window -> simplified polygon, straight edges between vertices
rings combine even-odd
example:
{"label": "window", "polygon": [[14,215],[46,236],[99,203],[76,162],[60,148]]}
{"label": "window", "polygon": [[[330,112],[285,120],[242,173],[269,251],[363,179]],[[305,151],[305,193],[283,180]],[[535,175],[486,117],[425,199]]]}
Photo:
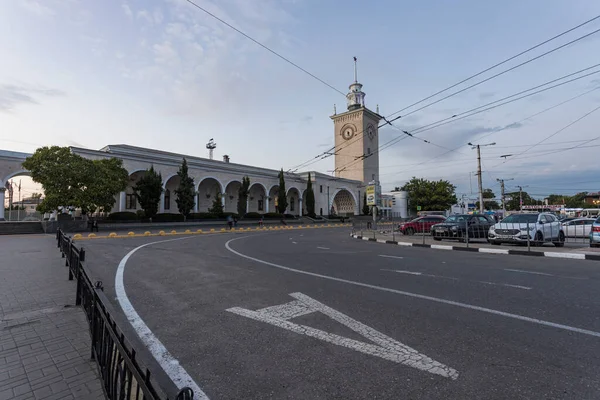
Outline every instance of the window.
{"label": "window", "polygon": [[324,209],[320,208],[320,213],[321,217],[323,214],[323,210]]}
{"label": "window", "polygon": [[320,193],[323,193],[323,187],[324,186],[320,185]]}
{"label": "window", "polygon": [[480,224],[481,223],[486,224],[490,222],[487,217],[482,216],[478,216]]}
{"label": "window", "polygon": [[367,150],[367,154],[371,155],[369,154],[371,154],[371,150],[369,147]]}
{"label": "window", "polygon": [[375,178],[375,174],[372,174],[372,179],[374,182]]}
{"label": "window", "polygon": [[258,201],[258,211],[263,211],[263,202],[265,202],[261,199],[259,200]]}
{"label": "window", "polygon": [[126,209],[136,209],[136,198],[135,194],[126,194]]}
{"label": "window", "polygon": [[294,211],[295,209],[295,199],[293,196],[290,200],[290,211]]}
{"label": "window", "polygon": [[166,191],[165,189],[164,200],[164,209],[166,210],[170,210],[170,191],[168,188]]}

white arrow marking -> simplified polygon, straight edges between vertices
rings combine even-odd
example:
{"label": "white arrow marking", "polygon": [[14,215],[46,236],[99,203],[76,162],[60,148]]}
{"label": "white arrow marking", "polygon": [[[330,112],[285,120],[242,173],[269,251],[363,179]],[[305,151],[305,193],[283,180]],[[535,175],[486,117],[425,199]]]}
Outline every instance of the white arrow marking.
{"label": "white arrow marking", "polygon": [[[235,314],[271,324],[293,332],[315,338],[334,344],[415,368],[455,380],[459,377],[457,371],[434,360],[364,324],[301,293],[293,293],[289,295],[297,300],[291,302],[261,309],[254,311],[238,307],[234,307],[226,310]],[[292,323],[290,319],[314,312],[321,312],[336,321],[346,326],[376,344],[367,343],[347,338],[303,325]]]}

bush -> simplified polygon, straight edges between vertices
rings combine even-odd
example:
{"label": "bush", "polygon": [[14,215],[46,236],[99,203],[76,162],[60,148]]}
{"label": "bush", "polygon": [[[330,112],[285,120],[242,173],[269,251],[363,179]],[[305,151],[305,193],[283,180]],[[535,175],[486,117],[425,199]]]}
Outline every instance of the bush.
{"label": "bush", "polygon": [[168,213],[160,213],[155,215],[152,219],[153,222],[182,222],[184,221],[184,217],[182,214]]}
{"label": "bush", "polygon": [[249,212],[244,215],[245,220],[246,219],[260,219],[262,216],[263,215],[257,212]]}
{"label": "bush", "polygon": [[264,214],[264,218],[267,219],[282,219],[283,217],[283,215],[279,213],[271,212]]}
{"label": "bush", "polygon": [[289,214],[284,214],[284,218],[291,219],[295,219],[296,217],[295,215]]}
{"label": "bush", "polygon": [[196,213],[191,213],[188,218],[188,220],[198,220],[213,219],[217,219],[219,216],[215,214],[207,212],[200,212]]}
{"label": "bush", "polygon": [[137,214],[133,212],[126,211],[124,212],[115,212],[108,215],[106,219],[112,221],[136,221],[140,219]]}
{"label": "bush", "polygon": [[220,218],[227,218],[229,216],[236,218],[239,218],[239,215],[237,213],[231,212],[224,212],[219,215]]}

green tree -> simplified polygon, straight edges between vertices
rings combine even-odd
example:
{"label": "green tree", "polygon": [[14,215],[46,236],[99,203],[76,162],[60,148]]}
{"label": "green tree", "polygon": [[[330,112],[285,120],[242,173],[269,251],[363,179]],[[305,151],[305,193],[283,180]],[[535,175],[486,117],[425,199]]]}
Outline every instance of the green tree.
{"label": "green tree", "polygon": [[401,191],[401,188],[397,186],[396,186],[393,191],[396,192]]}
{"label": "green tree", "polygon": [[194,179],[188,175],[188,168],[187,161],[184,157],[177,173],[180,178],[178,188],[174,191],[177,196],[176,202],[179,212],[187,218],[193,209],[195,204],[195,200]]}
{"label": "green tree", "polygon": [[548,199],[548,204],[553,205],[555,205],[566,204],[566,200],[567,200],[569,196],[562,195],[556,194],[550,194],[547,199]]}
{"label": "green tree", "polygon": [[209,212],[216,215],[221,215],[225,212],[224,211],[222,203],[222,199],[220,191],[219,192],[218,188],[215,196],[215,198],[213,201],[212,207],[209,208],[208,211]]}
{"label": "green tree", "polygon": [[367,204],[367,200],[366,191],[363,196],[363,199],[362,214],[365,215],[365,216],[370,214],[370,208]]}
{"label": "green tree", "polygon": [[565,206],[568,208],[584,208],[589,207],[589,205],[585,203],[585,197],[587,196],[587,192],[582,192],[578,193],[573,196],[568,197],[565,202]]}
{"label": "green tree", "polygon": [[311,174],[309,171],[308,177],[306,193],[306,200],[305,198],[307,212],[308,216],[312,218],[316,217],[315,208],[315,198],[313,189],[312,185]]}
{"label": "green tree", "polygon": [[[493,200],[495,197],[493,190],[488,188],[483,190],[482,194],[484,199],[484,208],[487,210],[496,210],[500,209],[500,206],[497,201]],[[476,204],[476,208],[479,209],[479,201],[477,201]]]}
{"label": "green tree", "polygon": [[448,209],[453,205],[457,203],[457,199],[455,193],[455,186],[448,181],[444,180],[435,181],[431,181],[424,179],[414,177],[400,189],[406,191],[410,200],[410,209],[416,212],[417,206],[421,206],[421,210],[426,211],[444,211]]}
{"label": "green tree", "polygon": [[[515,192],[505,194],[506,198],[511,200],[506,200],[506,209],[510,211],[520,211],[520,195],[519,190]],[[523,201],[523,205],[534,205],[536,202],[536,200],[532,198],[527,192],[524,191],[521,193]]]}
{"label": "green tree", "polygon": [[279,174],[279,178],[278,201],[278,206],[277,206],[279,214],[284,214],[286,210],[288,205],[287,196],[285,185],[284,174],[283,169],[281,169]]}
{"label": "green tree", "polygon": [[240,217],[242,217],[246,214],[247,210],[247,200],[249,192],[250,184],[250,180],[248,176],[244,176],[240,187],[238,190],[237,212]]}
{"label": "green tree", "polygon": [[115,204],[115,195],[127,187],[128,172],[122,167],[122,160],[114,158],[97,160],[89,160],[71,152],[68,147],[51,146],[39,148],[23,162],[23,167],[30,171],[33,180],[41,184],[44,190],[45,197],[36,208],[41,212],[52,212],[61,208],[80,208],[83,214],[95,211],[99,209],[103,211],[110,210]]}
{"label": "green tree", "polygon": [[160,173],[156,172],[152,165],[139,180],[133,188],[135,195],[147,218],[151,218],[157,214],[158,212],[161,195],[164,190],[162,186],[162,177]]}

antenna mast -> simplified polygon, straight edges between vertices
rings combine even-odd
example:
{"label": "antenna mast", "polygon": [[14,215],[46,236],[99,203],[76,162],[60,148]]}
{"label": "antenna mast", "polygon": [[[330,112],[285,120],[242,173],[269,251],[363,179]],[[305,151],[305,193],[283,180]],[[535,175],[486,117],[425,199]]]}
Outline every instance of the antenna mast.
{"label": "antenna mast", "polygon": [[206,145],[206,147],[209,151],[209,159],[212,160],[213,160],[213,152],[217,145],[213,138],[212,137]]}

